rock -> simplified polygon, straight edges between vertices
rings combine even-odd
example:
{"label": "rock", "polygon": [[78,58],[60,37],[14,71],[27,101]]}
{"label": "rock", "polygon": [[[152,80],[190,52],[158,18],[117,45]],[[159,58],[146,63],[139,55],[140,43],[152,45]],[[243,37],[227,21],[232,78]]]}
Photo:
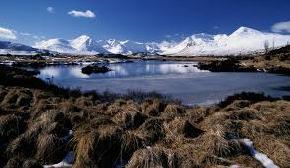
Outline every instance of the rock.
{"label": "rock", "polygon": [[105,73],[111,71],[111,69],[105,66],[96,66],[91,65],[87,66],[83,68],[82,69],[82,73],[89,75],[95,73]]}

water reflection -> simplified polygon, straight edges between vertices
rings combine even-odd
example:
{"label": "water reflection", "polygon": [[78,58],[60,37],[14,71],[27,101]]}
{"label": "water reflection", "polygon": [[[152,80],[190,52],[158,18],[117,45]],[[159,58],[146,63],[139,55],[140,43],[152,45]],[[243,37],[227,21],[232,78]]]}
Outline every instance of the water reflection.
{"label": "water reflection", "polygon": [[195,65],[184,65],[168,64],[162,64],[160,65],[158,70],[163,74],[176,73],[183,74],[187,73],[200,72],[205,72],[207,71],[202,71],[195,67],[193,66]]}
{"label": "water reflection", "polygon": [[45,68],[41,70],[41,75],[40,73],[41,78],[46,78],[57,77],[57,78],[61,76],[61,73],[59,69],[54,67],[48,67],[46,68]]}
{"label": "water reflection", "polygon": [[82,73],[81,70],[81,68],[79,67],[73,67],[68,70],[70,71],[70,75],[71,75],[77,78],[88,78],[91,76]]}
{"label": "water reflection", "polygon": [[213,73],[205,71],[201,71],[194,66],[197,63],[173,62],[151,61],[139,61],[141,62],[131,63],[113,64],[109,66],[113,71],[101,74],[86,75],[81,73],[82,66],[66,66],[48,67],[41,69],[39,77],[45,80],[53,76],[54,77],[53,82],[65,87],[78,88],[85,90],[110,91],[120,93],[124,93],[130,90],[141,90],[145,92],[154,91],[167,95],[180,100],[184,103],[189,105],[198,104],[205,104],[217,102],[232,94],[243,91],[247,91],[264,92],[272,96],[276,96],[289,95],[289,89],[278,89],[286,86],[290,86],[290,82],[289,77],[272,74],[262,73]]}
{"label": "water reflection", "polygon": [[95,79],[102,78],[116,78],[133,77],[152,76],[156,75],[183,74],[198,72],[207,72],[205,71],[201,71],[197,68],[193,66],[197,63],[167,62],[166,63],[159,61],[138,61],[140,62],[132,63],[112,64],[108,66],[113,70],[106,73],[87,75],[83,74],[81,71],[82,66],[69,66],[47,67],[40,70],[41,74],[38,76],[41,78],[53,77],[56,78],[91,78]]}

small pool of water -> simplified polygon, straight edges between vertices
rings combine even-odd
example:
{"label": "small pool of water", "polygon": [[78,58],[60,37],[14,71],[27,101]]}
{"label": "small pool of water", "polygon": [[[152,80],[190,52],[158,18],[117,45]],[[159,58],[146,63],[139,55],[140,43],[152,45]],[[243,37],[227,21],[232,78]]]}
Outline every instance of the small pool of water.
{"label": "small pool of water", "polygon": [[51,80],[56,84],[61,86],[73,88],[79,88],[84,91],[91,90],[95,90],[101,92],[107,91],[119,93],[125,93],[129,90],[140,90],[145,92],[156,91],[160,93],[182,101],[185,105],[210,104],[215,103],[220,101],[226,97],[235,93],[243,91],[264,92],[269,95],[277,97],[290,94],[289,90],[279,89],[290,85],[290,77],[281,75],[262,73],[214,73],[206,71],[202,71],[195,67],[197,63],[193,62],[158,61],[137,61],[133,63],[112,64],[108,66],[113,70],[102,74],[85,75],[81,71],[82,66],[51,66],[40,69],[40,74],[38,77],[44,80]]}

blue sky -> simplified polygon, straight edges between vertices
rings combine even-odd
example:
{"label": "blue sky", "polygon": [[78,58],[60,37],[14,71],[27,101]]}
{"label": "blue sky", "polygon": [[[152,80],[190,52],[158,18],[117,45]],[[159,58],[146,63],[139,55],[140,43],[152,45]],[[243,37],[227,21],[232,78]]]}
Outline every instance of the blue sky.
{"label": "blue sky", "polygon": [[[60,38],[70,39],[83,34],[89,35],[97,39],[107,39],[111,38],[122,39],[128,39],[138,41],[158,41],[174,35],[189,35],[202,32],[211,34],[224,33],[230,33],[241,26],[245,26],[254,28],[264,31],[271,31],[271,27],[276,23],[290,21],[290,0],[1,0],[0,5],[0,27],[16,31],[18,35],[16,40],[27,42],[38,40],[42,38]],[[88,17],[74,17],[73,13],[67,14],[74,10],[84,12],[88,10],[95,15]]]}

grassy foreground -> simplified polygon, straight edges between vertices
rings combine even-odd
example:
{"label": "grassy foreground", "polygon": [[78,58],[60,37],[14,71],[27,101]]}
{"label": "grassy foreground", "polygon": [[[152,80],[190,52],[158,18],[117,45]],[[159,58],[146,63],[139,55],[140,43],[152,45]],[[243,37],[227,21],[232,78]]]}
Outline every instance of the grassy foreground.
{"label": "grassy foreground", "polygon": [[[247,148],[238,139],[248,138],[252,140],[256,149],[265,154],[277,165],[281,167],[290,167],[290,102],[285,100],[279,100],[267,97],[261,94],[247,93],[238,94],[227,98],[223,103],[210,107],[187,107],[175,102],[166,100],[156,94],[145,94],[135,93],[125,96],[118,96],[109,94],[101,95],[94,93],[82,93],[78,91],[73,91],[48,84],[34,77],[35,73],[13,68],[0,66],[0,167],[41,167],[46,164],[54,164],[60,162],[68,152],[73,151],[75,158],[73,166],[77,168],[90,167],[114,167],[121,165],[129,168],[158,167],[170,168],[197,167],[226,167],[237,164],[241,167],[263,167],[260,163],[253,158]],[[72,135],[68,134],[72,129]]]}

